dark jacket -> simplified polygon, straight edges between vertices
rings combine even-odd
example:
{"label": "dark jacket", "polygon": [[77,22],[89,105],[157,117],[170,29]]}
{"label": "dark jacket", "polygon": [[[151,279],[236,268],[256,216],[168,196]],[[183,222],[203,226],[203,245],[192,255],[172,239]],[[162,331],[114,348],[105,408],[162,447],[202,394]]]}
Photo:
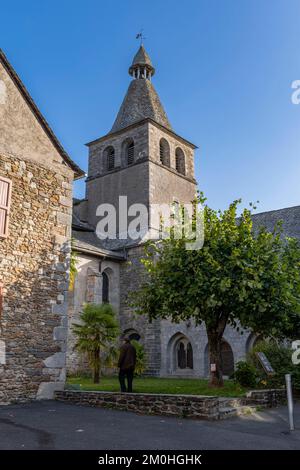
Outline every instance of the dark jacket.
{"label": "dark jacket", "polygon": [[121,370],[134,369],[136,364],[136,350],[132,344],[130,343],[126,343],[120,347],[120,354],[118,364],[118,366]]}

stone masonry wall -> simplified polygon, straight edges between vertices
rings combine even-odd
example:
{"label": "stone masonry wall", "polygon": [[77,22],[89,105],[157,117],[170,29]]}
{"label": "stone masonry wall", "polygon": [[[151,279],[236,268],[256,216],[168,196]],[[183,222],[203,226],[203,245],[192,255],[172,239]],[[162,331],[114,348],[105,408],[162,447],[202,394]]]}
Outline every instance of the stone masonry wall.
{"label": "stone masonry wall", "polygon": [[144,246],[138,246],[127,251],[127,261],[120,264],[120,321],[121,331],[126,333],[129,330],[135,330],[141,337],[141,343],[145,346],[147,365],[147,373],[153,375],[158,375],[160,370],[161,358],[160,322],[160,320],[155,320],[151,323],[143,316],[135,314],[130,304],[130,292],[133,292],[139,288],[146,274],[140,259],[144,256]]}
{"label": "stone masonry wall", "polygon": [[8,237],[0,240],[0,281],[3,286],[3,302],[0,323],[0,335],[6,346],[6,363],[0,366],[0,403],[40,398],[50,398],[55,390],[63,388],[65,379],[67,320],[67,305],[66,300],[68,285],[68,272],[70,252],[69,244],[71,223],[73,172],[67,167],[62,165],[50,167],[36,161],[27,160],[0,153],[0,175],[12,180],[12,195]]}
{"label": "stone masonry wall", "polygon": [[252,403],[263,406],[272,407],[280,405],[285,403],[287,398],[285,389],[268,389],[264,390],[254,390],[247,392],[246,397],[246,403]]}
{"label": "stone masonry wall", "polygon": [[[100,261],[99,257],[95,257],[81,253],[77,253],[76,262],[77,275],[76,275],[73,292],[69,292],[68,301],[69,305],[68,310],[69,323],[67,357],[67,370],[68,374],[88,373],[90,370],[86,356],[75,350],[76,338],[72,330],[73,323],[80,323],[80,316],[85,303],[90,303],[102,304],[102,275],[99,270],[100,268]],[[109,260],[101,260],[101,272],[105,272],[108,276],[109,280],[109,301],[118,315],[119,313],[119,264]]]}
{"label": "stone masonry wall", "polygon": [[97,392],[65,391],[60,391],[55,394],[56,400],[79,405],[86,405],[103,408],[112,408],[127,411],[132,411],[141,414],[147,414],[171,416],[176,416],[188,418],[193,418],[214,420],[219,418],[219,401],[217,397],[186,395],[164,395],[131,393]]}

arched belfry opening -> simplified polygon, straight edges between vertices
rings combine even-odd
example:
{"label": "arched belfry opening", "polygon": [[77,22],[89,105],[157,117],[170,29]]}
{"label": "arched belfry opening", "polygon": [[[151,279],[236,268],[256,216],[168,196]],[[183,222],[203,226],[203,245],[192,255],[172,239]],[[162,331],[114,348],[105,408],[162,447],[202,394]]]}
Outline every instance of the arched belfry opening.
{"label": "arched belfry opening", "polygon": [[170,167],[170,147],[168,142],[165,138],[161,138],[159,144],[160,160],[161,164],[165,166]]}
{"label": "arched belfry opening", "polygon": [[185,166],[185,156],[183,150],[179,147],[177,147],[175,153],[175,161],[176,171],[181,174],[184,175],[185,175],[186,171]]}
{"label": "arched belfry opening", "polygon": [[133,139],[131,138],[127,138],[123,141],[122,146],[122,154],[123,166],[126,167],[132,165],[135,161],[135,144]]}
{"label": "arched belfry opening", "polygon": [[104,151],[104,160],[106,167],[107,170],[109,171],[115,168],[115,150],[113,146],[108,146]]}

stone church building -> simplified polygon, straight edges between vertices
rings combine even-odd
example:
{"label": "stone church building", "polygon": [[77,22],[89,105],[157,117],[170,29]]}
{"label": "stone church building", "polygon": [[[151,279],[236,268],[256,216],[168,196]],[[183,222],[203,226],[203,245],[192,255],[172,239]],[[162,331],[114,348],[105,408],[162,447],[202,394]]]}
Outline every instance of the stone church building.
{"label": "stone church building", "polygon": [[[152,82],[155,70],[142,44],[135,56],[129,70],[132,80],[111,130],[105,135],[87,144],[89,151],[88,175],[86,181],[86,197],[82,200],[75,200],[73,214],[73,238],[78,261],[78,272],[73,293],[70,297],[69,314],[69,337],[67,364],[69,372],[73,373],[86,367],[84,361],[74,350],[74,339],[71,329],[72,322],[77,322],[84,302],[100,303],[108,301],[114,306],[119,318],[122,333],[139,340],[144,346],[147,354],[147,373],[153,375],[199,377],[208,376],[208,351],[206,331],[203,326],[195,326],[191,321],[178,324],[165,320],[156,320],[150,324],[146,318],[135,315],[127,302],[128,293],[137,289],[143,277],[143,270],[140,260],[143,255],[143,243],[126,240],[99,240],[95,231],[98,221],[97,208],[100,204],[109,203],[118,209],[118,197],[126,194],[129,206],[134,203],[141,203],[149,207],[153,204],[189,203],[196,194],[196,183],[194,173],[194,155],[195,145],[174,131]],[[234,363],[244,358],[246,353],[253,345],[256,339],[249,331],[242,335],[228,326],[225,331],[222,350],[223,372],[228,376],[234,371]],[[260,225],[260,221],[271,228],[281,218],[285,219],[285,229],[288,236],[293,234],[295,224],[300,225],[300,207],[254,216],[254,224]],[[149,215],[149,230],[154,228]],[[300,235],[298,228],[296,236]]]}
{"label": "stone church building", "polygon": [[[141,45],[128,71],[132,80],[111,130],[105,135],[89,143],[89,160],[85,199],[72,201],[72,181],[84,176],[83,172],[71,159],[61,145],[3,52],[0,49],[0,403],[38,398],[52,398],[54,390],[63,389],[67,370],[71,373],[86,369],[86,361],[74,351],[73,323],[78,321],[85,302],[111,302],[117,313],[122,333],[140,341],[145,346],[148,374],[166,376],[200,377],[208,375],[208,349],[205,329],[190,322],[175,324],[165,320],[149,323],[145,317],[136,315],[128,304],[128,292],[137,290],[145,274],[141,261],[144,251],[143,240],[124,237],[123,223],[116,223],[117,238],[113,240],[102,240],[96,235],[100,217],[98,209],[101,204],[112,204],[122,216],[125,209],[119,206],[119,196],[127,196],[127,207],[139,204],[149,209],[155,204],[172,204],[189,203],[195,196],[194,157],[195,145],[174,131],[152,83],[155,70],[143,46]],[[225,331],[222,353],[224,375],[231,375],[235,362],[243,358],[256,339],[249,331],[242,335],[228,327]],[[254,224],[272,229],[275,223],[282,219],[286,235],[300,237],[300,206],[254,215]],[[77,274],[73,291],[68,293],[71,237],[77,254]],[[147,225],[150,232],[158,229],[150,210]]]}
{"label": "stone church building", "polygon": [[85,173],[69,158],[30,96],[20,79],[2,51],[0,49],[0,404],[13,401],[53,397],[53,391],[64,388],[66,369],[67,300],[72,210],[72,187],[74,178],[82,177]]}

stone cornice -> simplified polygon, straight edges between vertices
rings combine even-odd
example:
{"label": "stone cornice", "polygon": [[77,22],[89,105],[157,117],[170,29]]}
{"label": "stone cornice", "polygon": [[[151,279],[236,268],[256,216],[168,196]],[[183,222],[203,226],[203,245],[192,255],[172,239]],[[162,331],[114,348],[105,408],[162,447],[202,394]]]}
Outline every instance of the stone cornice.
{"label": "stone cornice", "polygon": [[90,147],[90,146],[107,140],[127,132],[130,130],[143,125],[146,123],[150,123],[172,136],[193,149],[197,149],[198,147],[192,143],[177,134],[173,131],[161,125],[152,119],[150,118],[146,118],[131,125],[119,130],[115,132],[109,133],[99,138],[85,144],[86,146]]}

